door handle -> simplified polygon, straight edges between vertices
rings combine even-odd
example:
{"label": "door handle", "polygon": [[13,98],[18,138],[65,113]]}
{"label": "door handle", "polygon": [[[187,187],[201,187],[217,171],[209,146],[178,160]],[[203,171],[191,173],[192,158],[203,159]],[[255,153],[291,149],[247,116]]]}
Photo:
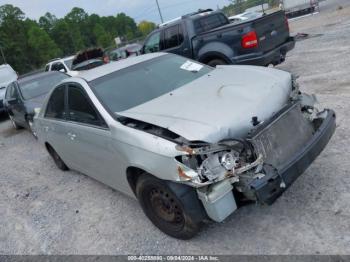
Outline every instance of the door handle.
{"label": "door handle", "polygon": [[43,128],[45,132],[48,132],[49,131],[49,127],[48,126],[44,126]]}
{"label": "door handle", "polygon": [[76,138],[76,134],[74,134],[70,132],[66,134],[68,135],[68,137],[72,140],[74,140]]}

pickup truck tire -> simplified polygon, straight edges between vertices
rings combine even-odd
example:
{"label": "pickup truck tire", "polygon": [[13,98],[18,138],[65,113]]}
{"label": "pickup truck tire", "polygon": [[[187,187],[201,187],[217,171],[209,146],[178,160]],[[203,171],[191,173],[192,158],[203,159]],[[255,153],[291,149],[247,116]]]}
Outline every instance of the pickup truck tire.
{"label": "pickup truck tire", "polygon": [[67,166],[57,153],[50,145],[47,145],[47,149],[50,155],[53,159],[56,165],[60,170],[65,171],[69,170],[68,166]]}
{"label": "pickup truck tire", "polygon": [[189,239],[195,236],[200,229],[200,223],[186,207],[177,194],[168,185],[169,182],[161,180],[149,175],[145,174],[138,179],[136,186],[136,195],[144,212],[154,225],[166,234],[179,239]]}
{"label": "pickup truck tire", "polygon": [[223,61],[225,60],[219,59],[215,59],[211,60],[206,64],[212,67],[216,67],[218,65],[227,65],[227,62]]}

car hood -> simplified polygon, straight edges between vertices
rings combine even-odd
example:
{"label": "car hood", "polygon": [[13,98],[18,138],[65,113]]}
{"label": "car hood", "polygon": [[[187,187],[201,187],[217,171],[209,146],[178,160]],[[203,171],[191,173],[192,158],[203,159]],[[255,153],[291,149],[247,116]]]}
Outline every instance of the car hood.
{"label": "car hood", "polygon": [[217,142],[223,139],[245,137],[252,128],[252,117],[257,116],[259,121],[264,121],[270,118],[286,104],[291,92],[291,75],[286,72],[274,69],[251,66],[219,66],[208,74],[169,93],[118,114],[127,117],[156,125],[167,129],[191,141]]}

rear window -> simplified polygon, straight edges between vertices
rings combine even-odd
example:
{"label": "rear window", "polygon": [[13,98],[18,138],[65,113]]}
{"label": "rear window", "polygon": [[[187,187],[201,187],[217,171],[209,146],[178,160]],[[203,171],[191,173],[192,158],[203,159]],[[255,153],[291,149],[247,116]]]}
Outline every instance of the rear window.
{"label": "rear window", "polygon": [[208,15],[198,18],[195,20],[194,21],[194,25],[196,33],[199,34],[204,32],[209,31],[215,28],[228,24],[229,23],[228,19],[222,14],[220,13],[218,14]]}
{"label": "rear window", "polygon": [[43,95],[49,92],[56,85],[62,80],[68,77],[67,75],[59,73],[55,74],[51,74],[43,76],[36,78],[22,79],[19,83],[20,90],[22,95],[24,99],[29,99]]}

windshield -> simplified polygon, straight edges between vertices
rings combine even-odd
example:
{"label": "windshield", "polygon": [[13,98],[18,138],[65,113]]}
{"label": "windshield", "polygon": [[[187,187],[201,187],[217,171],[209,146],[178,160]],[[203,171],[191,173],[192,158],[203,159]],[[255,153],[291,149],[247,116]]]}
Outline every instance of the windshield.
{"label": "windshield", "polygon": [[[16,74],[11,68],[7,67],[3,67],[1,68],[0,69],[0,85],[4,83],[6,83],[14,81],[17,79],[17,75]],[[2,87],[1,85],[0,88]]]}
{"label": "windshield", "polygon": [[62,73],[54,73],[56,74],[51,74],[43,76],[36,78],[22,79],[19,83],[20,90],[22,95],[25,100],[40,96],[45,94],[49,92],[56,85],[62,80],[68,77],[68,76]]}
{"label": "windshield", "polygon": [[74,58],[70,58],[72,59],[64,60],[65,65],[70,69],[72,68],[72,63]]}
{"label": "windshield", "polygon": [[168,54],[146,61],[115,72],[97,79],[90,82],[90,85],[103,104],[112,112],[120,112],[134,107],[156,98],[162,95],[170,92],[197,79],[210,72],[212,68],[182,57]]}

